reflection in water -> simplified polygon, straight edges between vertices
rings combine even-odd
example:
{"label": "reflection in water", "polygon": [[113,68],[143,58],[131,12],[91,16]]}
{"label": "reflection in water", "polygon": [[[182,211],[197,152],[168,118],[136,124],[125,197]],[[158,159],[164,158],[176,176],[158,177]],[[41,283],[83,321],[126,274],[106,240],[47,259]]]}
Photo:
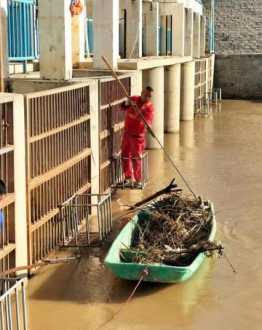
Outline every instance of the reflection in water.
{"label": "reflection in water", "polygon": [[[262,159],[262,136],[261,132],[262,118],[261,103],[241,101],[225,101],[222,106],[223,112],[215,111],[207,118],[197,118],[194,123],[182,123],[180,135],[166,135],[165,145],[199,194],[203,194],[213,201],[217,212],[218,229],[218,238],[225,244],[227,253],[239,273],[235,276],[224,259],[213,259],[206,262],[193,279],[180,285],[157,285],[143,284],[139,289],[133,301],[111,322],[103,329],[134,330],[202,330],[207,329],[220,330],[223,325],[226,330],[260,330],[262,322],[262,263],[261,259],[262,249],[261,243],[262,229],[261,215],[262,211],[261,189],[262,175],[261,167]],[[45,268],[29,282],[30,296],[30,324],[32,330],[92,330],[110,318],[122,306],[135,284],[115,278],[103,265],[103,259],[107,248],[103,251],[92,251],[90,258],[86,251],[80,262],[67,265],[55,265]],[[168,184],[172,177],[176,176],[160,150],[150,152],[150,174],[151,180],[144,192],[136,191],[118,192],[116,197],[127,203],[132,203]]]}
{"label": "reflection in water", "polygon": [[180,137],[181,145],[182,147],[187,148],[194,148],[195,143],[194,128],[194,121],[185,121],[181,123],[181,130],[180,134],[181,138]]}

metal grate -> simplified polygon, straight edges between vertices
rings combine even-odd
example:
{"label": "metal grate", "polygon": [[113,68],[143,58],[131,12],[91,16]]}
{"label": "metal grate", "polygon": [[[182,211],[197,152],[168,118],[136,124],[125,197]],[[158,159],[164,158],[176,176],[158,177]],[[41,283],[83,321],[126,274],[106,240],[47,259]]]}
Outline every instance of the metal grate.
{"label": "metal grate", "polygon": [[[81,194],[75,196],[63,204],[60,208],[60,218],[62,223],[63,241],[62,245],[70,247],[88,247],[104,240],[112,230],[112,211],[111,194]],[[91,224],[92,219],[90,213],[95,214],[94,219],[97,222]],[[92,227],[96,227],[97,231],[93,232]]]}
{"label": "metal grate", "polygon": [[22,279],[19,280],[15,279],[0,279],[0,330],[28,330],[28,316],[26,296],[26,280]]}
{"label": "metal grate", "polygon": [[3,218],[3,222],[0,226],[0,267],[3,271],[9,269],[10,263],[12,263],[15,258],[14,254],[15,246],[15,204],[14,181],[14,141],[13,102],[1,97],[0,104],[0,179],[5,182],[7,189],[7,194],[1,202],[1,207],[0,211]]}
{"label": "metal grate", "polygon": [[[112,178],[112,161],[115,155],[119,154],[121,150],[121,145],[124,123],[125,113],[120,109],[121,103],[125,100],[125,96],[118,83],[110,78],[111,79],[102,79],[100,82],[100,121],[100,193],[106,192],[114,182]],[[123,77],[121,80],[130,95],[131,90],[131,77]]]}
{"label": "metal grate", "polygon": [[29,224],[29,251],[30,263],[35,262],[46,256],[62,239],[62,226],[59,220],[59,206],[76,194],[84,193],[89,190],[91,177],[90,121],[89,84],[78,84],[70,86],[26,95],[27,146],[27,169]]}

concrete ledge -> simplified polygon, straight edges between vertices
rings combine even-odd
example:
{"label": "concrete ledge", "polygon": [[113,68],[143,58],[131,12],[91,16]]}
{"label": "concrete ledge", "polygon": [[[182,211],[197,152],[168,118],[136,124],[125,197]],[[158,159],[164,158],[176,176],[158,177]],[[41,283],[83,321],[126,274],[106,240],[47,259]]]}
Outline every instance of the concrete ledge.
{"label": "concrete ledge", "polygon": [[29,62],[25,63],[21,62],[10,62],[9,65],[9,74],[12,75],[19,74],[30,73],[35,71],[39,71],[39,62]]}
{"label": "concrete ledge", "polygon": [[215,70],[215,87],[222,88],[223,98],[227,98],[248,99],[262,99],[262,54],[246,54],[241,55],[216,55]]}
{"label": "concrete ledge", "polygon": [[192,57],[186,56],[188,57],[174,56],[156,56],[154,57],[148,57],[136,59],[123,59],[118,61],[118,63],[119,69],[132,70],[142,70],[154,68],[162,66],[167,66],[176,64],[180,64],[192,61]]}

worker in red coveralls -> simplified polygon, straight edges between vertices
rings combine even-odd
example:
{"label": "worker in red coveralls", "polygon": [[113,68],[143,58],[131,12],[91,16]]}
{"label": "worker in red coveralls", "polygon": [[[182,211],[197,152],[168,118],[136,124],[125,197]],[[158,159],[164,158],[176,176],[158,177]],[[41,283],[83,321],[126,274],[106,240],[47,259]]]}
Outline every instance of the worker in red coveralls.
{"label": "worker in red coveralls", "polygon": [[[141,112],[149,127],[151,127],[153,121],[154,111],[153,103],[151,101],[153,90],[149,85],[142,91],[141,96],[133,96],[121,105],[122,109],[126,111],[125,121],[125,125],[122,143],[122,162],[125,179],[125,183],[130,184],[135,180],[135,187],[142,188],[142,158],[145,147],[145,142],[146,126],[142,116],[138,113]],[[139,112],[136,111],[138,106]],[[136,104],[137,108],[133,105]]]}

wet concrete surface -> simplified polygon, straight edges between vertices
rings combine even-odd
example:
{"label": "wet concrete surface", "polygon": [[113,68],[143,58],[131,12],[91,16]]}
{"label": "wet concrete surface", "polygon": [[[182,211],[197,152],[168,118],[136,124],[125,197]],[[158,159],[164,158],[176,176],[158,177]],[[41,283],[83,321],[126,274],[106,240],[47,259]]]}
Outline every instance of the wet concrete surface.
{"label": "wet concrete surface", "polygon": [[[103,265],[103,259],[107,249],[107,245],[101,250],[82,251],[81,260],[65,265],[54,265],[43,268],[29,283],[29,294],[30,330],[84,330],[88,329],[145,330],[170,330],[174,329],[195,330],[211,329],[216,330],[223,328],[227,330],[260,330],[262,326],[262,247],[261,243],[262,231],[262,193],[262,103],[243,101],[224,101],[221,112],[214,113],[208,117],[198,117],[194,123],[186,122],[182,124],[181,134],[167,135],[165,143],[179,167],[190,182],[195,192],[214,202],[217,215],[218,227],[217,238],[223,242],[226,248],[226,253],[238,271],[234,275],[224,258],[216,258],[208,259],[195,276],[187,282],[177,285],[169,285],[143,284],[132,301],[112,320],[114,315],[124,303],[134,287],[132,283],[115,278]],[[160,151],[150,151],[150,181],[144,192],[136,191],[118,192],[116,198],[123,203],[133,203],[167,185],[173,177],[177,177]],[[123,225],[122,220],[116,223],[117,228]],[[110,320],[104,327],[98,327]]]}

